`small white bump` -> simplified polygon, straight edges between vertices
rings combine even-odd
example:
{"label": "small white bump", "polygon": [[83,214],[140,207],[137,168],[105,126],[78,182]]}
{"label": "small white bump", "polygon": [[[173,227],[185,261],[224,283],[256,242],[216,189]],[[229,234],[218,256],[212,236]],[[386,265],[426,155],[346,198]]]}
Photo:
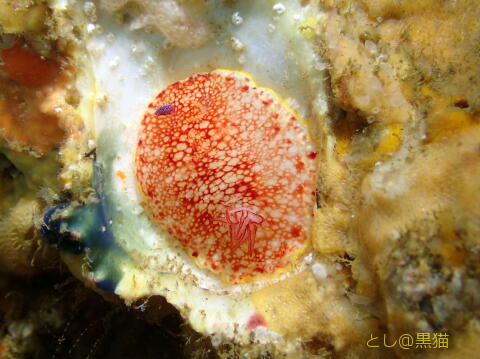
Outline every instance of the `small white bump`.
{"label": "small white bump", "polygon": [[286,9],[284,5],[281,3],[276,3],[272,8],[275,13],[279,15],[283,14],[284,13]]}
{"label": "small white bump", "polygon": [[96,8],[95,4],[91,1],[86,1],[84,4],[83,10],[85,14],[89,17],[96,18],[95,14],[96,10]]}
{"label": "small white bump", "polygon": [[314,258],[313,253],[309,253],[305,258],[305,262],[308,264],[311,264],[312,263]]}
{"label": "small white bump", "polygon": [[246,62],[246,56],[243,54],[241,54],[237,59],[238,63],[241,65],[245,64]]}
{"label": "small white bump", "polygon": [[119,65],[119,57],[117,56],[109,63],[109,67],[112,69],[114,69],[118,67]]}
{"label": "small white bump", "polygon": [[231,37],[231,43],[232,49],[239,52],[244,50],[245,49],[245,45],[237,38],[235,37]]}
{"label": "small white bump", "polygon": [[239,12],[234,12],[231,19],[233,24],[237,26],[241,25],[243,23],[243,19],[240,15]]}
{"label": "small white bump", "polygon": [[311,269],[314,276],[318,279],[324,279],[328,276],[326,268],[323,264],[319,263],[314,263],[316,264],[313,264]]}
{"label": "small white bump", "polygon": [[88,34],[92,34],[95,30],[96,27],[95,24],[91,24],[91,23],[87,25],[87,32]]}

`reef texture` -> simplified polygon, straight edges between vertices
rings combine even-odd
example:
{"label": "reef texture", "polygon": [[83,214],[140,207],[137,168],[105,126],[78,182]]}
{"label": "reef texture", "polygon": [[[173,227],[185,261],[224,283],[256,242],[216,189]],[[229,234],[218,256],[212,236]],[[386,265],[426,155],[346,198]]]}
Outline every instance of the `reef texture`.
{"label": "reef texture", "polygon": [[151,26],[159,29],[165,36],[171,45],[181,47],[198,47],[204,44],[211,37],[209,25],[207,21],[201,17],[201,13],[206,10],[206,6],[201,1],[197,2],[193,1],[189,2],[174,0],[156,0],[152,1],[148,0],[102,0],[102,4],[110,11],[116,11],[122,8],[130,2],[137,6],[136,8],[130,8],[129,12],[135,14],[133,23],[130,25],[135,29],[139,29]]}
{"label": "reef texture", "polygon": [[332,105],[338,106],[331,122],[324,125],[325,136],[335,138],[335,146],[323,164],[320,208],[316,217],[314,245],[320,253],[341,253],[346,250],[353,259],[352,266],[353,291],[358,295],[374,300],[376,308],[385,307],[385,313],[379,312],[384,326],[380,333],[393,340],[405,333],[447,333],[450,339],[448,351],[426,350],[413,346],[413,350],[404,350],[397,345],[394,349],[399,357],[473,357],[479,336],[480,302],[477,294],[480,287],[479,242],[480,218],[478,173],[480,164],[479,151],[479,52],[480,26],[475,15],[480,9],[477,1],[446,2],[386,1],[323,1],[327,13],[320,26],[321,54],[329,61],[333,100]]}
{"label": "reef texture", "polygon": [[[311,236],[315,265],[309,270],[254,292],[251,296],[254,307],[270,330],[301,345],[303,352],[297,357],[424,358],[476,358],[480,331],[480,265],[478,259],[480,248],[480,181],[479,69],[480,5],[476,0],[444,1],[404,1],[320,0],[325,12],[308,23],[309,34],[326,64],[331,86],[330,118],[317,118],[321,149],[317,156],[320,177],[317,186],[317,208],[314,212]],[[89,149],[74,144],[77,133],[72,121],[47,120],[55,136],[32,137],[23,130],[24,123],[11,121],[12,107],[1,105],[7,100],[3,93],[27,94],[35,106],[41,102],[34,92],[17,82],[2,64],[1,73],[0,124],[9,130],[2,134],[0,236],[4,267],[16,275],[31,274],[30,267],[36,251],[33,219],[45,200],[52,202],[57,184],[57,167],[44,165],[52,148],[62,145],[61,163],[78,166],[76,172],[63,170],[58,180],[69,195],[77,199],[85,196],[90,171],[84,155]],[[125,1],[104,1],[111,11],[124,7],[137,14],[149,14],[149,18],[139,17],[141,24],[155,23],[172,44],[185,47],[199,46],[209,38],[209,30],[200,16],[195,18],[193,2],[157,1],[129,4]],[[0,21],[3,32],[21,37],[26,41],[23,47],[53,63],[58,60],[53,50],[63,42],[52,40],[50,14],[43,2],[27,2],[15,10],[6,2],[0,2]],[[405,333],[448,333],[449,349],[427,349],[414,346],[409,350],[382,347],[383,335],[390,344]],[[182,107],[166,91],[151,107],[144,122],[164,134],[166,129],[158,126],[157,118],[167,119]],[[240,348],[224,343],[216,349],[222,356],[282,357],[275,347]],[[215,208],[211,220],[226,239],[220,245],[231,246],[226,222],[240,221],[241,217],[230,217],[225,208]],[[3,353],[12,352],[17,344],[10,344],[19,326],[12,325],[3,335]],[[173,227],[185,219],[185,212],[174,212],[167,224],[180,240],[186,234]],[[162,212],[146,189],[145,194],[153,214]],[[47,322],[30,309],[27,322]],[[372,337],[380,337],[379,348],[369,348],[366,341]],[[245,243],[238,260],[248,259],[249,250]],[[34,176],[30,168],[43,169],[47,175]],[[150,153],[141,144],[138,157]],[[205,102],[195,110],[208,109],[211,104]],[[6,324],[15,324],[16,319],[6,316]],[[140,169],[148,158],[137,158]],[[16,336],[28,341],[28,331]],[[56,89],[51,88],[45,92],[47,99]],[[214,254],[206,252],[203,258],[213,258]],[[184,246],[190,248],[192,241],[185,240]],[[41,36],[32,36],[32,31],[40,32]],[[62,142],[64,132],[70,135]]]}

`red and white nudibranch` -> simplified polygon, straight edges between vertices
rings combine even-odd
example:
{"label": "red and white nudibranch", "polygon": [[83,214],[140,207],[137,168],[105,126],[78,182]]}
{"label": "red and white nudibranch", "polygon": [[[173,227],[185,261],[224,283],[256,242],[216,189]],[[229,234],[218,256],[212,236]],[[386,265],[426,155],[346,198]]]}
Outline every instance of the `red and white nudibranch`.
{"label": "red and white nudibranch", "polygon": [[158,94],[149,105],[141,123],[135,161],[136,177],[147,207],[155,222],[166,229],[173,239],[177,240],[197,264],[218,274],[223,281],[237,283],[275,273],[291,265],[297,255],[306,245],[315,202],[316,175],[315,166],[316,152],[305,127],[293,112],[269,89],[257,87],[249,76],[235,71],[217,70],[210,73],[198,74],[172,84]]}

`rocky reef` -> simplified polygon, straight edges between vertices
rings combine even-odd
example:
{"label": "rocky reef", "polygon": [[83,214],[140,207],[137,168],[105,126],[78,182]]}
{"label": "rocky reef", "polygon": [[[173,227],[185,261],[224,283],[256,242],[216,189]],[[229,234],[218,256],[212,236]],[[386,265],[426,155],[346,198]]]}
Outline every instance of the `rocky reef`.
{"label": "rocky reef", "polygon": [[11,358],[394,358],[474,358],[479,337],[480,165],[479,4],[475,0],[445,1],[344,0],[226,1],[159,0],[151,1],[0,1],[0,351],[0,357]]}

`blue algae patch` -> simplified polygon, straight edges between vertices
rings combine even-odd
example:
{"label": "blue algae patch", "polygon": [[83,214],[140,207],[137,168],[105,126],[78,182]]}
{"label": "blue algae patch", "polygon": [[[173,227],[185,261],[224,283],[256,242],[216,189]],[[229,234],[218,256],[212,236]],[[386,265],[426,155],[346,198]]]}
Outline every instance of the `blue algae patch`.
{"label": "blue algae patch", "polygon": [[108,280],[110,279],[103,279],[105,280],[100,280],[96,282],[97,287],[103,290],[110,292],[114,292],[116,288],[118,281]]}
{"label": "blue algae patch", "polygon": [[117,244],[111,229],[112,219],[108,210],[108,202],[103,194],[103,182],[100,168],[96,165],[94,180],[94,186],[97,192],[98,202],[85,205],[75,206],[65,203],[57,205],[46,212],[44,216],[44,223],[39,230],[46,242],[57,248],[64,253],[76,255],[84,254],[91,271],[98,287],[113,293],[118,283],[122,279],[124,265],[131,263],[131,259],[122,247]]}
{"label": "blue algae patch", "polygon": [[77,255],[83,253],[85,248],[85,244],[75,238],[70,232],[61,230],[62,226],[62,220],[61,215],[68,206],[69,205],[64,203],[54,207],[47,211],[44,217],[44,224],[40,227],[40,232],[44,239],[52,246],[58,248],[67,253]]}

